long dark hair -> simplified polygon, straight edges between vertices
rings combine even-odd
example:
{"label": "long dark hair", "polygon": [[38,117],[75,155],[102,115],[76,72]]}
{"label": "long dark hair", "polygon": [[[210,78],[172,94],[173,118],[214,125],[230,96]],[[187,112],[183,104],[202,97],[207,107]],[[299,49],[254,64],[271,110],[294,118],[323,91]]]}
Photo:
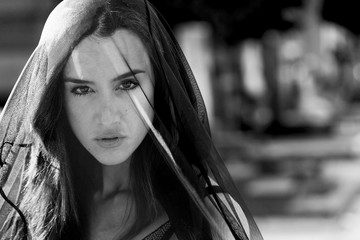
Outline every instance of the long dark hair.
{"label": "long dark hair", "polygon": [[[79,161],[82,154],[88,154],[80,144],[70,130],[64,109],[62,71],[67,59],[65,59],[59,66],[43,93],[32,119],[32,125],[34,142],[31,155],[25,169],[24,179],[25,185],[20,206],[26,217],[31,238],[36,239],[65,239],[72,238],[81,239],[86,215],[83,208],[88,200],[92,190],[96,187],[98,166],[95,160],[86,166]],[[159,213],[158,202],[168,215],[179,239],[210,239],[209,227],[205,222],[201,214],[188,198],[185,190],[167,165],[161,159],[161,155],[154,145],[149,133],[132,156],[130,167],[130,176],[135,202],[135,222],[124,238],[135,235],[142,228],[151,222]],[[115,0],[108,2],[98,10],[91,28],[76,42],[78,43],[85,37],[93,34],[100,37],[110,36],[118,29],[122,28],[130,30],[138,36],[142,41],[149,54],[155,77],[155,91],[154,107],[157,114],[154,120],[154,124],[164,135],[168,134],[172,139],[172,143],[186,146],[186,142],[181,136],[181,126],[178,125],[165,81],[161,81],[162,77],[161,64],[156,56],[163,51],[158,31],[149,29],[148,9],[137,1],[121,1]],[[184,171],[200,195],[205,194],[200,191],[199,182],[193,171]],[[22,232],[20,227],[17,233],[20,237]],[[148,5],[153,14],[155,10]],[[78,149],[75,155],[74,146]],[[189,148],[189,156],[192,148]],[[189,166],[180,166],[185,168]]]}

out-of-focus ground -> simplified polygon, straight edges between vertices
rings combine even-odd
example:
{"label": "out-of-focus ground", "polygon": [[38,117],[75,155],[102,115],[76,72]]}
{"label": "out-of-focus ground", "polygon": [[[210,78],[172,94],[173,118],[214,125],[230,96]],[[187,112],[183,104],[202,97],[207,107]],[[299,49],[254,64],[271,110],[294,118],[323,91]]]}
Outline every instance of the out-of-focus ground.
{"label": "out-of-focus ground", "polygon": [[[250,139],[248,143],[250,150],[257,160],[271,162],[272,168],[272,173],[264,174],[259,173],[260,170],[251,163],[239,163],[235,158],[227,162],[227,166],[255,217],[265,239],[271,240],[292,239],[326,240],[339,239],[354,240],[360,238],[360,230],[358,226],[360,222],[360,160],[358,156],[360,127],[358,123],[360,114],[354,110],[339,122],[335,132],[332,136],[293,137],[289,139],[279,139],[266,141]],[[236,142],[236,134],[231,141]],[[226,148],[228,154],[230,149]]]}

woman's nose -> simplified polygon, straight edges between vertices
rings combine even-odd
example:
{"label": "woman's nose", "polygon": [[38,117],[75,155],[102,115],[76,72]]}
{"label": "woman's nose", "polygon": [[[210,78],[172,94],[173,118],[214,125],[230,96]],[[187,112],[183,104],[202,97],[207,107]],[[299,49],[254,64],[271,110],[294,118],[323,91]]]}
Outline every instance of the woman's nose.
{"label": "woman's nose", "polygon": [[120,118],[120,114],[119,109],[116,108],[116,103],[115,99],[111,99],[107,98],[108,99],[103,99],[102,102],[99,107],[99,120],[100,124],[106,126],[110,126],[119,122]]}

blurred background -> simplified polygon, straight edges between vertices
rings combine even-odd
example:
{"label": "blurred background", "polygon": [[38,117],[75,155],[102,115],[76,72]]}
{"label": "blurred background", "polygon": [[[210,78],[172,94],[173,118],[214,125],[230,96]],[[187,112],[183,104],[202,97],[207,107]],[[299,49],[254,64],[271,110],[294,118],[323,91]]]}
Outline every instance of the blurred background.
{"label": "blurred background", "polygon": [[[151,0],[165,17],[180,43],[197,79],[207,106],[215,141],[238,187],[255,218],[266,240],[299,239],[330,240],[334,239],[360,240],[360,119],[360,27],[356,11],[355,1],[317,0],[241,0],[236,1],[190,0]],[[0,0],[0,109],[3,107],[16,80],[37,42],[47,16],[60,0]]]}

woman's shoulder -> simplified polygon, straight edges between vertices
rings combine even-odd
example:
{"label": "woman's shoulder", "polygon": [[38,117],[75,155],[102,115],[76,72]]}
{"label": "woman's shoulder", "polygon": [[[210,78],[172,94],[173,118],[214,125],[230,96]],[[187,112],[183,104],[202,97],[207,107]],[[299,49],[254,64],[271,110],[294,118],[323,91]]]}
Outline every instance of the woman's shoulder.
{"label": "woman's shoulder", "polygon": [[144,228],[138,235],[133,238],[133,240],[177,240],[176,236],[175,235],[169,219],[167,215],[164,213],[163,215]]}
{"label": "woman's shoulder", "polygon": [[[249,223],[245,214],[241,206],[230,194],[225,191],[218,185],[216,181],[211,178],[210,177],[210,181],[212,190],[216,195],[222,204],[222,208],[224,212],[228,219],[232,219],[234,223],[238,220],[240,221],[242,227],[247,235],[249,236],[250,232],[250,228]],[[229,228],[222,215],[218,207],[215,199],[211,192],[207,192],[209,193],[205,198],[205,202],[211,213],[221,230],[224,235],[229,234],[229,239],[233,239],[231,237],[232,235]],[[206,185],[206,188],[210,190],[210,186]]]}

